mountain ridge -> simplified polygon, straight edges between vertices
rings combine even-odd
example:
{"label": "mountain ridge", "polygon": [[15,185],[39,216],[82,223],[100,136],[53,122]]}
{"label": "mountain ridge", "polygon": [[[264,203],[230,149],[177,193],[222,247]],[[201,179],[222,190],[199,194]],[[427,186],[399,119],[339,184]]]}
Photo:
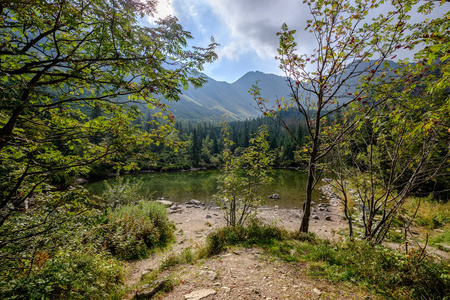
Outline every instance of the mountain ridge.
{"label": "mountain ridge", "polygon": [[[218,81],[203,74],[206,77],[207,81],[202,87],[198,88],[190,87],[186,90],[182,91],[179,102],[167,102],[176,119],[181,120],[212,121],[216,122],[223,116],[229,120],[243,120],[251,118],[255,118],[263,114],[257,109],[255,101],[249,92],[253,85],[257,84],[260,88],[261,97],[269,101],[268,106],[274,105],[276,99],[289,96],[292,92],[287,83],[287,78],[282,76],[258,71],[249,71],[233,83],[229,83],[224,81]],[[361,62],[357,64],[362,76],[369,63],[370,62]],[[397,62],[387,61],[392,69],[398,68]],[[353,79],[348,82],[356,88],[358,81],[357,79]]]}
{"label": "mountain ridge", "polygon": [[205,75],[207,82],[200,88],[195,89],[191,87],[183,91],[178,102],[168,102],[170,108],[177,119],[184,120],[198,120],[205,121],[209,120],[214,121],[223,116],[230,120],[243,120],[249,118],[254,118],[260,116],[261,112],[256,108],[256,104],[249,92],[252,86],[258,82],[258,85],[262,87],[261,92],[263,97],[269,99],[274,99],[288,96],[289,90],[284,77],[272,74],[268,74],[258,71],[250,71],[234,82],[230,83],[223,81],[218,81]]}

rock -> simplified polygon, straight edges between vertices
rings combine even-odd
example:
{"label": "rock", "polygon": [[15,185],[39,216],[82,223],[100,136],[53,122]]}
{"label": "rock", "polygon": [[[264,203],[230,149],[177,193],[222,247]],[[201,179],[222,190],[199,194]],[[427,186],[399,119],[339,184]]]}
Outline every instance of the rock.
{"label": "rock", "polygon": [[188,204],[199,205],[203,205],[203,203],[201,201],[193,199],[192,199],[188,201]]}
{"label": "rock", "polygon": [[270,197],[268,198],[273,199],[280,199],[279,195],[277,194],[273,194],[268,196]]}
{"label": "rock", "polygon": [[185,295],[185,300],[199,300],[204,299],[209,296],[217,294],[216,293],[216,291],[212,289],[203,289],[201,290],[197,290]]}
{"label": "rock", "polygon": [[213,217],[210,215],[206,215],[206,219],[209,219]]}
{"label": "rock", "polygon": [[161,199],[154,201],[157,202],[167,207],[171,207],[174,203],[172,201],[164,200],[159,200]]}
{"label": "rock", "polygon": [[192,208],[195,206],[187,203],[186,206],[186,208]]}
{"label": "rock", "polygon": [[319,206],[319,211],[324,211],[325,209],[326,208],[320,207]]}
{"label": "rock", "polygon": [[322,293],[321,291],[316,288],[315,289],[314,287],[313,292],[320,296]]}
{"label": "rock", "polygon": [[317,220],[320,220],[319,216],[317,215],[313,215],[312,214],[311,219]]}
{"label": "rock", "polygon": [[83,178],[77,178],[74,182],[75,185],[85,184],[88,183],[88,180],[87,180]]}
{"label": "rock", "polygon": [[150,269],[145,269],[141,274],[141,278],[142,278],[146,277],[144,276],[152,272],[154,270]]}
{"label": "rock", "polygon": [[217,279],[217,273],[213,271],[201,271],[199,274],[199,276],[203,276],[207,278],[208,280],[213,281]]}
{"label": "rock", "polygon": [[279,206],[274,206],[274,209],[279,209]]}
{"label": "rock", "polygon": [[232,290],[228,287],[222,287],[222,288],[226,294],[227,293],[231,291]]}
{"label": "rock", "polygon": [[440,250],[441,248],[441,250],[446,252],[450,252],[450,246],[442,244],[439,244],[437,245]]}
{"label": "rock", "polygon": [[154,282],[151,286],[149,285],[145,285],[146,289],[136,293],[134,299],[150,299],[157,293],[164,288],[168,282],[167,278],[162,280],[158,280]]}
{"label": "rock", "polygon": [[174,209],[171,208],[169,211],[171,214],[178,213],[182,213],[183,211],[184,210],[180,207],[178,207]]}
{"label": "rock", "polygon": [[326,221],[332,221],[330,216],[328,215],[326,215],[325,218]]}

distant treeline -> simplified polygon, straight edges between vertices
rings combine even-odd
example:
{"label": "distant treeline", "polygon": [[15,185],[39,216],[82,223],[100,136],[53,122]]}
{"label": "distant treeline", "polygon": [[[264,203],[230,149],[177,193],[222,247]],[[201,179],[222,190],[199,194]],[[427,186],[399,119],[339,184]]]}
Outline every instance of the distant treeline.
{"label": "distant treeline", "polygon": [[[151,150],[156,154],[155,161],[146,163],[141,162],[140,167],[145,169],[166,170],[172,170],[196,168],[201,167],[219,167],[222,163],[221,154],[224,149],[222,126],[220,123],[187,121],[177,121],[175,125],[176,130],[172,135],[172,139],[178,142],[182,142],[183,146],[175,150],[163,145],[153,146]],[[254,119],[230,122],[226,125],[228,127],[229,137],[235,144],[230,148],[237,156],[245,148],[249,146],[249,140],[257,131],[259,127],[264,126],[268,128],[270,147],[275,153],[275,158],[274,165],[278,167],[295,167],[300,165],[295,160],[295,151],[299,149],[299,145],[294,142],[289,132],[268,118],[262,116]],[[305,143],[306,130],[304,120],[295,112],[284,112],[288,117],[290,129],[298,141],[301,141],[302,145]],[[147,131],[151,130],[150,120],[146,120],[141,126],[143,130]]]}

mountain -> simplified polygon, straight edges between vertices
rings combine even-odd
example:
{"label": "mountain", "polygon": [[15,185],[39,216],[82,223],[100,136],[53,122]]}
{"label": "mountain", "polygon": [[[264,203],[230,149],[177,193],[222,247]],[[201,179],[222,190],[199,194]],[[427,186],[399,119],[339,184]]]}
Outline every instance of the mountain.
{"label": "mountain", "polygon": [[256,104],[249,92],[252,86],[257,82],[261,89],[262,96],[267,99],[273,101],[277,98],[288,96],[290,91],[287,85],[284,77],[271,74],[267,74],[258,71],[254,72],[249,72],[235,82],[231,83],[217,81],[211,78],[207,77],[208,82],[198,89],[192,88],[182,92],[180,101],[176,102],[170,102],[169,106],[177,119],[201,120],[203,121],[208,120],[217,121],[221,116],[226,115],[228,120],[239,120],[256,117],[262,115],[256,107]]}
{"label": "mountain", "polygon": [[[207,77],[208,82],[198,89],[192,87],[182,92],[180,101],[168,103],[172,112],[178,120],[186,120],[209,121],[217,122],[222,116],[226,115],[228,120],[241,120],[249,118],[254,118],[261,115],[261,112],[256,108],[256,104],[249,92],[252,86],[258,82],[258,85],[261,89],[261,96],[269,101],[269,106],[274,105],[276,98],[289,97],[291,91],[286,82],[286,78],[272,74],[267,74],[259,71],[247,72],[243,77],[233,83],[221,82]],[[352,92],[356,87],[358,83],[358,78],[354,78],[346,82],[350,90],[343,90],[341,96],[337,97],[337,102],[348,101],[347,92]],[[373,65],[373,62],[358,62],[356,73],[360,76],[367,76],[367,68]],[[397,64],[391,61],[388,61],[390,68],[394,70],[398,68]],[[349,70],[353,67],[349,66]]]}

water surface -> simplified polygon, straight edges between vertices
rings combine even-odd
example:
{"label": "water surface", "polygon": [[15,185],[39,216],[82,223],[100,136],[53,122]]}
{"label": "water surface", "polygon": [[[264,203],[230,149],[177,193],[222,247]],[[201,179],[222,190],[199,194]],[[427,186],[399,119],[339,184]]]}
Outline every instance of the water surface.
{"label": "water surface", "polygon": [[[123,175],[132,182],[139,178],[144,182],[143,187],[139,194],[144,195],[152,195],[156,198],[162,197],[175,202],[182,203],[192,199],[199,200],[210,204],[214,204],[213,195],[217,193],[218,180],[221,170],[206,170],[202,171],[166,172],[143,173],[128,175]],[[261,193],[267,201],[267,206],[273,206],[277,205],[281,208],[301,208],[303,201],[304,203],[306,184],[306,172],[287,169],[279,169],[274,171],[273,177],[274,181],[269,185],[260,188]],[[105,187],[104,182],[100,181],[87,185],[87,189],[95,194],[101,194]],[[320,192],[316,191],[313,194],[313,201],[319,204],[321,196]],[[268,196],[275,193],[279,194],[280,200],[269,199]],[[116,179],[112,178],[107,180],[109,185],[113,185]]]}

